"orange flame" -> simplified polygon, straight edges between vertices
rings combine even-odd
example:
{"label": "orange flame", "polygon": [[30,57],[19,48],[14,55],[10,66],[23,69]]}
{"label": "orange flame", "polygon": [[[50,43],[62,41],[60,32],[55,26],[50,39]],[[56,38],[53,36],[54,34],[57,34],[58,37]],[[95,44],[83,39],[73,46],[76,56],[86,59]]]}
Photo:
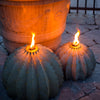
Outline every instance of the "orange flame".
{"label": "orange flame", "polygon": [[80,30],[79,29],[75,35],[73,43],[74,46],[75,44],[75,46],[79,44],[79,39],[78,39],[80,34]]}
{"label": "orange flame", "polygon": [[33,48],[35,44],[35,38],[34,40],[35,36],[35,33],[32,33],[32,41],[30,47],[31,48]]}

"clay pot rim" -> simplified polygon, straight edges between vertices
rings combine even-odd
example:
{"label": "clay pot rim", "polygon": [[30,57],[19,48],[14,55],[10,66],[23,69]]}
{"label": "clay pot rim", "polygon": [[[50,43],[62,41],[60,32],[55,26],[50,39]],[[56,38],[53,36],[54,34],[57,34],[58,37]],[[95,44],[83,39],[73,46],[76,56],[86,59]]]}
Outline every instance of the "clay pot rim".
{"label": "clay pot rim", "polygon": [[14,1],[10,0],[12,1],[8,0],[0,0],[0,5],[7,5],[5,6],[10,5],[14,6],[12,5],[16,6],[20,6],[23,5],[21,6],[25,5],[28,6],[26,5],[30,5],[30,6],[34,4],[37,5],[41,5],[53,3],[63,1],[67,1],[69,4],[70,0],[55,0],[49,1],[51,0],[41,1],[43,0],[39,1],[33,1],[35,0],[25,1],[27,0],[23,1],[25,0],[19,1]]}

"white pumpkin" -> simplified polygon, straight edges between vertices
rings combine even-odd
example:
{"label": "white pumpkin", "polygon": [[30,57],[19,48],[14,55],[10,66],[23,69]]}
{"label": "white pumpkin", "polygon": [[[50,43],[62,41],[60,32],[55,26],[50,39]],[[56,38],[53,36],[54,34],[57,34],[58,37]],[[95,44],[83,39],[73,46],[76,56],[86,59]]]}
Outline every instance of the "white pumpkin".
{"label": "white pumpkin", "polygon": [[63,66],[63,70],[64,70],[65,77],[67,80],[70,79],[79,80],[77,79],[82,79],[82,80],[91,75],[95,67],[96,63],[96,61],[93,53],[91,49],[90,49],[84,45],[82,44],[75,46],[71,45],[73,44],[69,42],[70,43],[67,43],[60,47],[56,52],[57,55],[60,59]]}
{"label": "white pumpkin", "polygon": [[9,96],[14,97],[12,98],[16,98],[19,100],[48,100],[49,97],[53,97],[56,96],[59,90],[59,88],[62,84],[63,80],[63,73],[61,67],[61,65],[56,55],[49,49],[43,46],[39,45],[37,45],[37,49],[32,51],[31,53],[31,50],[28,51],[26,46],[22,47],[18,49],[12,54],[10,55],[6,61],[3,72],[3,83],[7,90]]}

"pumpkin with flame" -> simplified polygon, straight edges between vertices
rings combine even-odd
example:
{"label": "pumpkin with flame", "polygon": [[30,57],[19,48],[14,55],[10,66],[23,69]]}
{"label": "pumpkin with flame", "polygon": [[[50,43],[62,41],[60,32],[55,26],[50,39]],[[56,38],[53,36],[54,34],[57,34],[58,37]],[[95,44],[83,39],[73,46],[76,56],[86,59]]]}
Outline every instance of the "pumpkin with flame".
{"label": "pumpkin with flame", "polygon": [[49,49],[39,44],[34,46],[34,37],[35,35],[33,33],[33,39],[32,37],[33,42],[32,42],[31,46],[24,46],[20,48],[19,48],[13,53],[9,56],[5,64],[3,72],[3,83],[6,89],[7,89],[8,95],[19,100],[48,100],[49,97],[53,97],[56,96],[59,90],[59,88],[62,84],[63,80],[63,73],[61,67],[61,65],[56,55]]}
{"label": "pumpkin with flame", "polygon": [[91,49],[90,49],[84,45],[80,43],[79,42],[78,38],[80,34],[80,33],[79,29],[78,31],[75,35],[75,38],[72,44],[71,42],[65,44],[59,48],[56,52],[56,53],[60,59],[63,65],[64,74],[66,79],[73,79],[75,80],[82,79],[82,80],[91,75],[95,67],[96,63],[96,61],[93,53]]}

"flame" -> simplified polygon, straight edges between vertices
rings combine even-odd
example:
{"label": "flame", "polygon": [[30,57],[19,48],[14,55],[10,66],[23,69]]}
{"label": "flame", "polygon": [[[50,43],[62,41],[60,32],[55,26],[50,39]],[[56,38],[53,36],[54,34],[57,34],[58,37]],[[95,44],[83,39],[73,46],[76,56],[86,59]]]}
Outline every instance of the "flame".
{"label": "flame", "polygon": [[34,40],[35,36],[35,33],[32,33],[32,41],[30,47],[31,48],[33,48],[35,44],[35,38]]}
{"label": "flame", "polygon": [[80,30],[79,29],[75,35],[73,43],[74,46],[75,44],[75,46],[79,44],[79,39],[78,39],[80,34]]}

